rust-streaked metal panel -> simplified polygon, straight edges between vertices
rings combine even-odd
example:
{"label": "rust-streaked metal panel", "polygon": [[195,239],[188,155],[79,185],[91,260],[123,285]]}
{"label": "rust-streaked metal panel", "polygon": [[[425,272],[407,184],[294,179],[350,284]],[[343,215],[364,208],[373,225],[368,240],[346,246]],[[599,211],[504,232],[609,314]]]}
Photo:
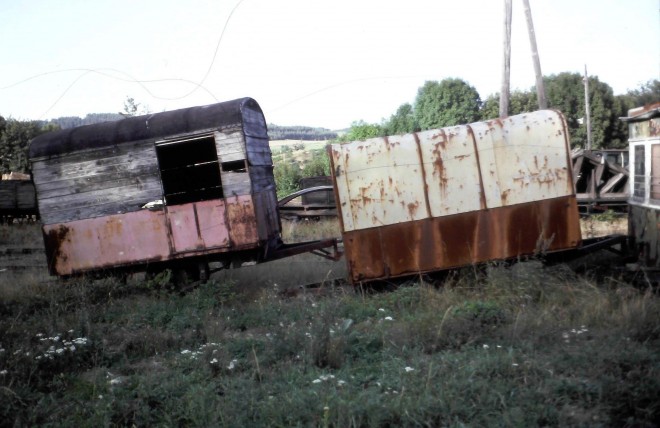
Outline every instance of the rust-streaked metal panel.
{"label": "rust-streaked metal panel", "polygon": [[229,234],[225,218],[225,204],[223,200],[211,200],[167,207],[167,211],[171,229],[174,252],[182,252],[229,246]]}
{"label": "rust-streaked metal panel", "polygon": [[489,208],[506,206],[569,195],[574,193],[571,172],[567,159],[569,148],[563,116],[555,111],[545,110],[506,118],[471,124],[478,148],[487,206]]}
{"label": "rust-streaked metal panel", "polygon": [[350,277],[354,282],[450,268],[472,263],[533,253],[537,250],[555,250],[574,247],[580,244],[579,220],[571,175],[568,137],[564,117],[557,111],[546,110],[507,118],[398,136],[331,146],[330,151],[336,194]]}
{"label": "rust-streaked metal panel", "polygon": [[[427,198],[431,215],[435,217],[482,209],[481,187],[477,157],[473,138],[470,128],[465,126],[458,126],[444,129],[427,131],[417,133],[426,182],[426,197],[421,193],[420,198]],[[418,192],[425,192],[424,188],[420,187]]]}
{"label": "rust-streaked metal panel", "polygon": [[356,282],[402,276],[463,266],[470,264],[533,254],[539,251],[552,251],[579,246],[580,240],[579,216],[575,196],[569,196],[486,210],[478,210],[464,213],[347,232],[343,233],[345,254],[351,282]]}
{"label": "rust-streaked metal panel", "polygon": [[227,221],[232,248],[233,247],[254,246],[259,243],[259,238],[254,204],[251,195],[238,196],[224,199],[226,204]]}
{"label": "rust-streaked metal panel", "polygon": [[59,275],[69,275],[90,270],[108,268],[131,263],[163,260],[171,254],[165,213],[160,211],[154,212],[145,210],[130,213],[80,220],[63,224],[43,225],[43,232],[50,272]]}
{"label": "rust-streaked metal panel", "polygon": [[342,201],[347,203],[348,209],[342,211],[350,217],[344,219],[346,224],[352,224],[354,228],[358,229],[426,218],[428,214],[424,202],[424,176],[414,135],[407,135],[373,139],[353,144],[350,151],[344,150],[340,174],[345,173],[342,189]]}

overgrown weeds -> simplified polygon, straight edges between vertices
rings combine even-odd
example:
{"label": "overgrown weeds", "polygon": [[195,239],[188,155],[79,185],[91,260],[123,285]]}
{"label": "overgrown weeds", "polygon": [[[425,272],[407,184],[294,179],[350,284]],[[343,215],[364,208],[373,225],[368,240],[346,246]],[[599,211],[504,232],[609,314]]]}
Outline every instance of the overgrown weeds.
{"label": "overgrown weeds", "polygon": [[660,304],[654,292],[636,289],[614,279],[599,284],[562,266],[548,267],[534,261],[510,265],[498,264],[462,270],[437,283],[411,281],[390,292],[361,293],[351,289],[328,289],[319,294],[308,290],[284,298],[276,287],[268,287],[260,295],[246,294],[235,283],[212,281],[184,295],[113,280],[25,285],[25,294],[5,294],[0,321],[0,419],[13,426],[56,425],[317,426],[450,426],[467,425],[564,426],[568,425],[651,426],[659,419],[660,373]]}

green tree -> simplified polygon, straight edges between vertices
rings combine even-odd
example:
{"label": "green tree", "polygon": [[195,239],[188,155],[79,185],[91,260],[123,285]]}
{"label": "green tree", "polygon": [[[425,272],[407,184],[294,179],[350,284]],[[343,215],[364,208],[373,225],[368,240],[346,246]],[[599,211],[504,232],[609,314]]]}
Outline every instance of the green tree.
{"label": "green tree", "polygon": [[[515,90],[510,93],[509,106],[509,110],[508,115],[514,115],[526,112],[530,112],[538,110],[538,105],[536,92],[532,90],[526,91]],[[499,117],[499,106],[500,96],[498,92],[497,94],[490,95],[484,102],[480,112],[481,120],[487,120]]]}
{"label": "green tree", "polygon": [[123,111],[118,113],[125,117],[132,117],[146,114],[150,113],[149,107],[140,103],[136,102],[134,98],[128,96],[124,102]]}
{"label": "green tree", "polygon": [[[587,134],[583,76],[578,73],[565,72],[555,75],[544,77],[546,91],[549,107],[560,110],[566,117],[572,144],[573,146],[586,147],[587,139]],[[589,77],[589,91],[592,137],[592,148],[598,148],[617,147],[625,143],[620,140],[619,125],[620,106],[616,104],[612,88],[605,83],[599,81],[598,77]]]}
{"label": "green tree", "polygon": [[43,133],[52,130],[59,128],[53,125],[44,128],[39,121],[19,121],[11,119],[7,120],[3,120],[4,125],[0,125],[0,171],[3,173],[16,172],[29,173],[29,165],[28,150],[30,141],[35,137]]}
{"label": "green tree", "polygon": [[386,135],[396,135],[409,133],[418,131],[419,129],[415,117],[413,107],[410,103],[403,103],[397,110],[395,114],[391,116],[389,121],[386,123],[384,127]]}
{"label": "green tree", "polygon": [[330,164],[328,154],[326,150],[317,150],[312,153],[312,159],[305,164],[301,172],[301,176],[304,178],[307,177],[326,176],[330,175]]}
{"label": "green tree", "polygon": [[385,130],[383,126],[376,124],[369,124],[362,120],[352,123],[348,132],[336,138],[338,142],[357,141],[362,141],[371,138],[379,137],[385,135]]}
{"label": "green tree", "polygon": [[481,99],[476,89],[463,80],[454,78],[450,78],[440,81],[427,81],[418,91],[414,106],[414,112],[417,123],[422,130],[431,129],[473,122],[480,118]]}
{"label": "green tree", "polygon": [[656,79],[642,84],[637,89],[631,90],[627,93],[627,102],[630,103],[630,108],[642,106],[654,103],[660,102],[660,80]]}
{"label": "green tree", "polygon": [[274,172],[273,170],[277,191],[277,197],[281,198],[299,190],[299,184],[302,177],[301,169],[297,162],[293,161],[291,162],[281,162],[274,166]]}

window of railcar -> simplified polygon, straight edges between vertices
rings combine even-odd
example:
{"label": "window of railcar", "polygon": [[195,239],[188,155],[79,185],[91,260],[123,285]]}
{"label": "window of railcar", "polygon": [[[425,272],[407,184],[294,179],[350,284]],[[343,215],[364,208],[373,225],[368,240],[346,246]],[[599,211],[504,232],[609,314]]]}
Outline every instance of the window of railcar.
{"label": "window of railcar", "polygon": [[175,205],[201,201],[222,198],[223,194],[219,162],[213,135],[209,135],[190,139],[160,142],[156,144],[156,149],[165,199],[167,205]]}
{"label": "window of railcar", "polygon": [[634,172],[633,195],[635,198],[644,199],[646,194],[646,187],[645,164],[645,146],[641,144],[634,146]]}
{"label": "window of railcar", "polygon": [[656,201],[660,201],[660,144],[651,144],[651,160],[650,183],[650,199]]}

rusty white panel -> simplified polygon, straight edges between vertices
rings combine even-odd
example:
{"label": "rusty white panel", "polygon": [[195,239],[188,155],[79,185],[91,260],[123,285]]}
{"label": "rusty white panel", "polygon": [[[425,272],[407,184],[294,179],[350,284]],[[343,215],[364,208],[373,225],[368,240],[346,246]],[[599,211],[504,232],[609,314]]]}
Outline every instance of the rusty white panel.
{"label": "rusty white panel", "polygon": [[353,216],[348,202],[350,198],[349,197],[346,169],[346,165],[349,153],[342,150],[342,145],[334,144],[330,148],[329,153],[331,158],[332,172],[336,191],[338,196],[337,205],[342,220],[343,230],[348,231],[355,229],[353,222]]}
{"label": "rusty white panel", "polygon": [[474,141],[469,128],[464,125],[445,129],[425,131],[417,134],[419,139],[426,179],[428,201],[432,216],[437,217],[482,209],[481,202],[482,198],[477,158],[475,154]]}
{"label": "rusty white panel", "polygon": [[355,229],[361,229],[423,219],[429,217],[425,200],[425,189],[424,176],[417,144],[413,134],[385,138],[378,138],[342,145],[340,149],[344,152],[342,169],[345,173],[345,185],[343,197],[347,197],[348,206],[341,207],[345,217],[350,216],[349,221],[344,221],[344,226],[351,222]]}
{"label": "rusty white panel", "polygon": [[490,121],[471,124],[478,148],[487,207],[492,208],[549,199],[573,194],[573,187],[568,164],[568,136],[566,135],[563,117],[557,112],[549,110],[533,112]]}

